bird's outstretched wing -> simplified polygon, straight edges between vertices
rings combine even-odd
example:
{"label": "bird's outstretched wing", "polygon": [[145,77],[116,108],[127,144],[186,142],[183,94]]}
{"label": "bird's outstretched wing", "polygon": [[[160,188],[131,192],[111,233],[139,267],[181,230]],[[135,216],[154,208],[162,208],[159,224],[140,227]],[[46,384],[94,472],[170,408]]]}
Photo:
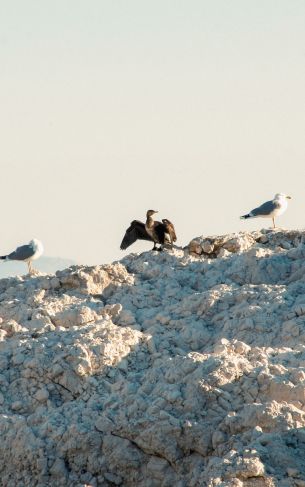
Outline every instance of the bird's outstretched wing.
{"label": "bird's outstretched wing", "polygon": [[142,240],[153,241],[149,234],[147,232],[145,228],[145,224],[137,220],[133,220],[135,221],[132,221],[129,227],[126,231],[123,239],[121,243],[120,248],[121,250],[125,250],[137,240]]}
{"label": "bird's outstretched wing", "polygon": [[10,253],[7,257],[9,260],[18,260],[23,261],[30,258],[35,254],[35,249],[34,251],[33,247],[29,244],[18,247],[15,251],[14,251]]}
{"label": "bird's outstretched wing", "polygon": [[172,242],[176,242],[177,240],[177,239],[174,226],[172,222],[171,222],[167,219],[162,219],[163,224],[165,225],[166,231],[170,236]]}

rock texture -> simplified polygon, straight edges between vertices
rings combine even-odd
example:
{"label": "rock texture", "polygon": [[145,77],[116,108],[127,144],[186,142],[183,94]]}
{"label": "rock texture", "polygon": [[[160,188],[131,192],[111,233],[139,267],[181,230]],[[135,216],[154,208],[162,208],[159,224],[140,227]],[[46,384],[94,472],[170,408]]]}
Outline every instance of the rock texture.
{"label": "rock texture", "polygon": [[53,275],[4,279],[0,283],[0,485],[8,487],[84,486],[167,487],[227,486],[238,487],[305,487],[305,256],[304,233],[279,231],[234,234],[222,237],[195,238],[185,250],[131,254],[118,263],[93,267],[75,266]]}

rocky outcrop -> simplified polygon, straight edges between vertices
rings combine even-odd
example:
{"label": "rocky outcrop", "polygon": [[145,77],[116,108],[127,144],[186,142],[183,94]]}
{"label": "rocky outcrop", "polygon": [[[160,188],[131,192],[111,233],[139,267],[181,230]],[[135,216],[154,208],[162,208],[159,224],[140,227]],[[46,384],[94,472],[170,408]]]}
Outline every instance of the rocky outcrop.
{"label": "rocky outcrop", "polygon": [[203,256],[213,258],[220,256],[226,256],[232,253],[236,253],[247,250],[256,244],[268,244],[273,247],[278,246],[288,250],[295,247],[305,239],[305,232],[295,231],[280,231],[267,230],[263,230],[250,233],[244,232],[219,236],[213,236],[207,237],[203,236],[192,239],[188,246],[189,252],[193,255]]}
{"label": "rocky outcrop", "polygon": [[97,267],[74,266],[55,275],[4,279],[0,281],[0,486],[119,486],[162,487],[233,486],[240,487],[305,486],[305,257],[304,232],[246,232],[222,237],[195,238],[185,250],[131,254],[118,263]]}

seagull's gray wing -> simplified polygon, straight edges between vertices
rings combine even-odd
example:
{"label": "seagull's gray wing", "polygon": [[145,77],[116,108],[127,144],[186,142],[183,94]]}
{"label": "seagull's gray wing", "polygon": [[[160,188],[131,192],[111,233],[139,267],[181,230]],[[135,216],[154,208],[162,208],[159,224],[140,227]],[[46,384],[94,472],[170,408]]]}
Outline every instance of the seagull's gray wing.
{"label": "seagull's gray wing", "polygon": [[250,215],[253,216],[265,216],[271,214],[274,210],[279,208],[280,206],[279,202],[270,200],[266,202],[260,206],[252,210],[251,209]]}
{"label": "seagull's gray wing", "polygon": [[32,257],[35,253],[34,248],[29,244],[18,247],[15,251],[14,251],[6,257],[10,260],[14,260],[23,261]]}

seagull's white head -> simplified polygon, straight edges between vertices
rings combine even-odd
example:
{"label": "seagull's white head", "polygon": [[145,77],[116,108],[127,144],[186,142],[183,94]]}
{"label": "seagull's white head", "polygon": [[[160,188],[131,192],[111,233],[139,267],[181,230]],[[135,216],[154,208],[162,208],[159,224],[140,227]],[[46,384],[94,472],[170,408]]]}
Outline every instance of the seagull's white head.
{"label": "seagull's white head", "polygon": [[283,193],[277,193],[274,198],[276,200],[280,200],[291,199],[291,197]]}
{"label": "seagull's white head", "polygon": [[44,250],[43,245],[41,241],[35,238],[33,238],[29,243],[29,245],[31,245],[35,252],[39,252],[41,256]]}

